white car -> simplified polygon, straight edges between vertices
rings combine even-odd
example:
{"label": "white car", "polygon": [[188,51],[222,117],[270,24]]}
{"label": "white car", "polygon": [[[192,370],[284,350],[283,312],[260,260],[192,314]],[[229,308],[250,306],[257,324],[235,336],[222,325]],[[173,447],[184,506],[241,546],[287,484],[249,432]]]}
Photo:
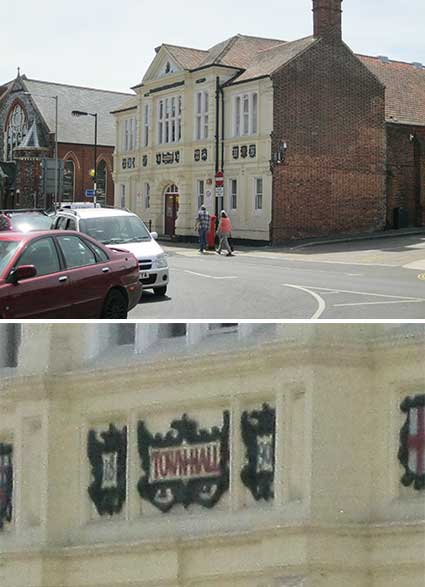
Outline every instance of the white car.
{"label": "white car", "polygon": [[152,289],[156,295],[162,296],[166,294],[169,277],[167,256],[156,241],[157,233],[151,233],[143,222],[136,214],[119,208],[85,207],[71,205],[58,210],[52,224],[52,229],[73,230],[83,232],[107,246],[123,248],[132,253],[139,260],[140,279],[143,289]]}

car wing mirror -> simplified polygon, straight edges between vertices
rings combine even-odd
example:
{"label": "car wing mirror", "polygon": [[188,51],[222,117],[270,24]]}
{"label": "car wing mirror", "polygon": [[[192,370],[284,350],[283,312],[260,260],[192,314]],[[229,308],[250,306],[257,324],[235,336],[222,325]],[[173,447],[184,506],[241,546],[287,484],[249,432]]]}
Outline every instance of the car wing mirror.
{"label": "car wing mirror", "polygon": [[158,233],[156,232],[151,232],[150,234],[153,239],[156,240],[158,239]]}
{"label": "car wing mirror", "polygon": [[37,276],[37,271],[34,265],[22,265],[12,270],[8,277],[7,282],[15,284],[22,280],[28,279]]}

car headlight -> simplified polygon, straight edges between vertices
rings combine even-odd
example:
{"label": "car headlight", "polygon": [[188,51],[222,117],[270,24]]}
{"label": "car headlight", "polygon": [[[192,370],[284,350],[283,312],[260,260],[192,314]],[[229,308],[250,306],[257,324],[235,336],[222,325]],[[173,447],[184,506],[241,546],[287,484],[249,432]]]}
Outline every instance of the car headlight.
{"label": "car headlight", "polygon": [[168,267],[167,255],[164,253],[165,254],[161,254],[156,257],[154,265],[159,269]]}

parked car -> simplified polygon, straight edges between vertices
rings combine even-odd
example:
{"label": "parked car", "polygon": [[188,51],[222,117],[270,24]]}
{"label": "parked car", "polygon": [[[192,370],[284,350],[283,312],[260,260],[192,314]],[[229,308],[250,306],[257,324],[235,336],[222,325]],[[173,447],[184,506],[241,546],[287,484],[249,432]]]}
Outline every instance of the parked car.
{"label": "parked car", "polygon": [[166,294],[169,277],[169,272],[167,256],[156,241],[157,233],[151,233],[141,219],[135,214],[125,210],[116,208],[83,207],[79,206],[72,208],[64,208],[58,211],[51,228],[66,230],[75,230],[85,233],[108,247],[120,246],[133,253],[139,261],[140,279],[143,289],[152,289],[156,295],[162,296]]}
{"label": "parked car", "polygon": [[58,231],[23,233],[10,231],[0,233],[0,318],[6,319],[19,318],[94,318],[117,319],[126,318],[129,310],[136,306],[140,299],[142,289],[139,280],[139,269],[137,259],[129,252],[117,249],[109,249],[87,236],[76,232]]}
{"label": "parked car", "polygon": [[10,219],[11,229],[16,231],[23,232],[46,230],[50,230],[53,218],[43,209],[7,209],[5,210],[0,210],[0,213],[6,216]]}

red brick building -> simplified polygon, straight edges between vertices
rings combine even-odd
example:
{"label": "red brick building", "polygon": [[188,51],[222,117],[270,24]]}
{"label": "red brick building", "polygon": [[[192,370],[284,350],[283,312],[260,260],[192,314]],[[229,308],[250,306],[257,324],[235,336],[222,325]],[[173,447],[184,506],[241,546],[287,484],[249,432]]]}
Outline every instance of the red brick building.
{"label": "red brick building", "polygon": [[311,43],[282,64],[271,73],[274,89],[274,114],[272,152],[280,154],[273,169],[273,194],[271,240],[277,242],[293,238],[302,238],[341,233],[378,231],[388,227],[421,226],[425,225],[425,68],[420,64],[408,64],[391,61],[387,58],[356,56],[341,39],[341,0],[313,0],[314,34]]}
{"label": "red brick building", "polygon": [[77,110],[97,115],[96,177],[97,181],[97,199],[113,205],[114,195],[112,173],[115,132],[114,120],[110,113],[128,99],[129,94],[91,89],[28,79],[18,74],[15,80],[0,87],[0,207],[48,207],[55,197],[54,190],[46,190],[41,179],[43,158],[54,158],[56,142],[55,134],[57,129],[58,158],[64,162],[64,173],[59,173],[58,201],[79,201],[85,199],[85,190],[93,188],[93,179],[89,172],[95,167],[94,130],[95,116],[73,117],[72,111]]}

